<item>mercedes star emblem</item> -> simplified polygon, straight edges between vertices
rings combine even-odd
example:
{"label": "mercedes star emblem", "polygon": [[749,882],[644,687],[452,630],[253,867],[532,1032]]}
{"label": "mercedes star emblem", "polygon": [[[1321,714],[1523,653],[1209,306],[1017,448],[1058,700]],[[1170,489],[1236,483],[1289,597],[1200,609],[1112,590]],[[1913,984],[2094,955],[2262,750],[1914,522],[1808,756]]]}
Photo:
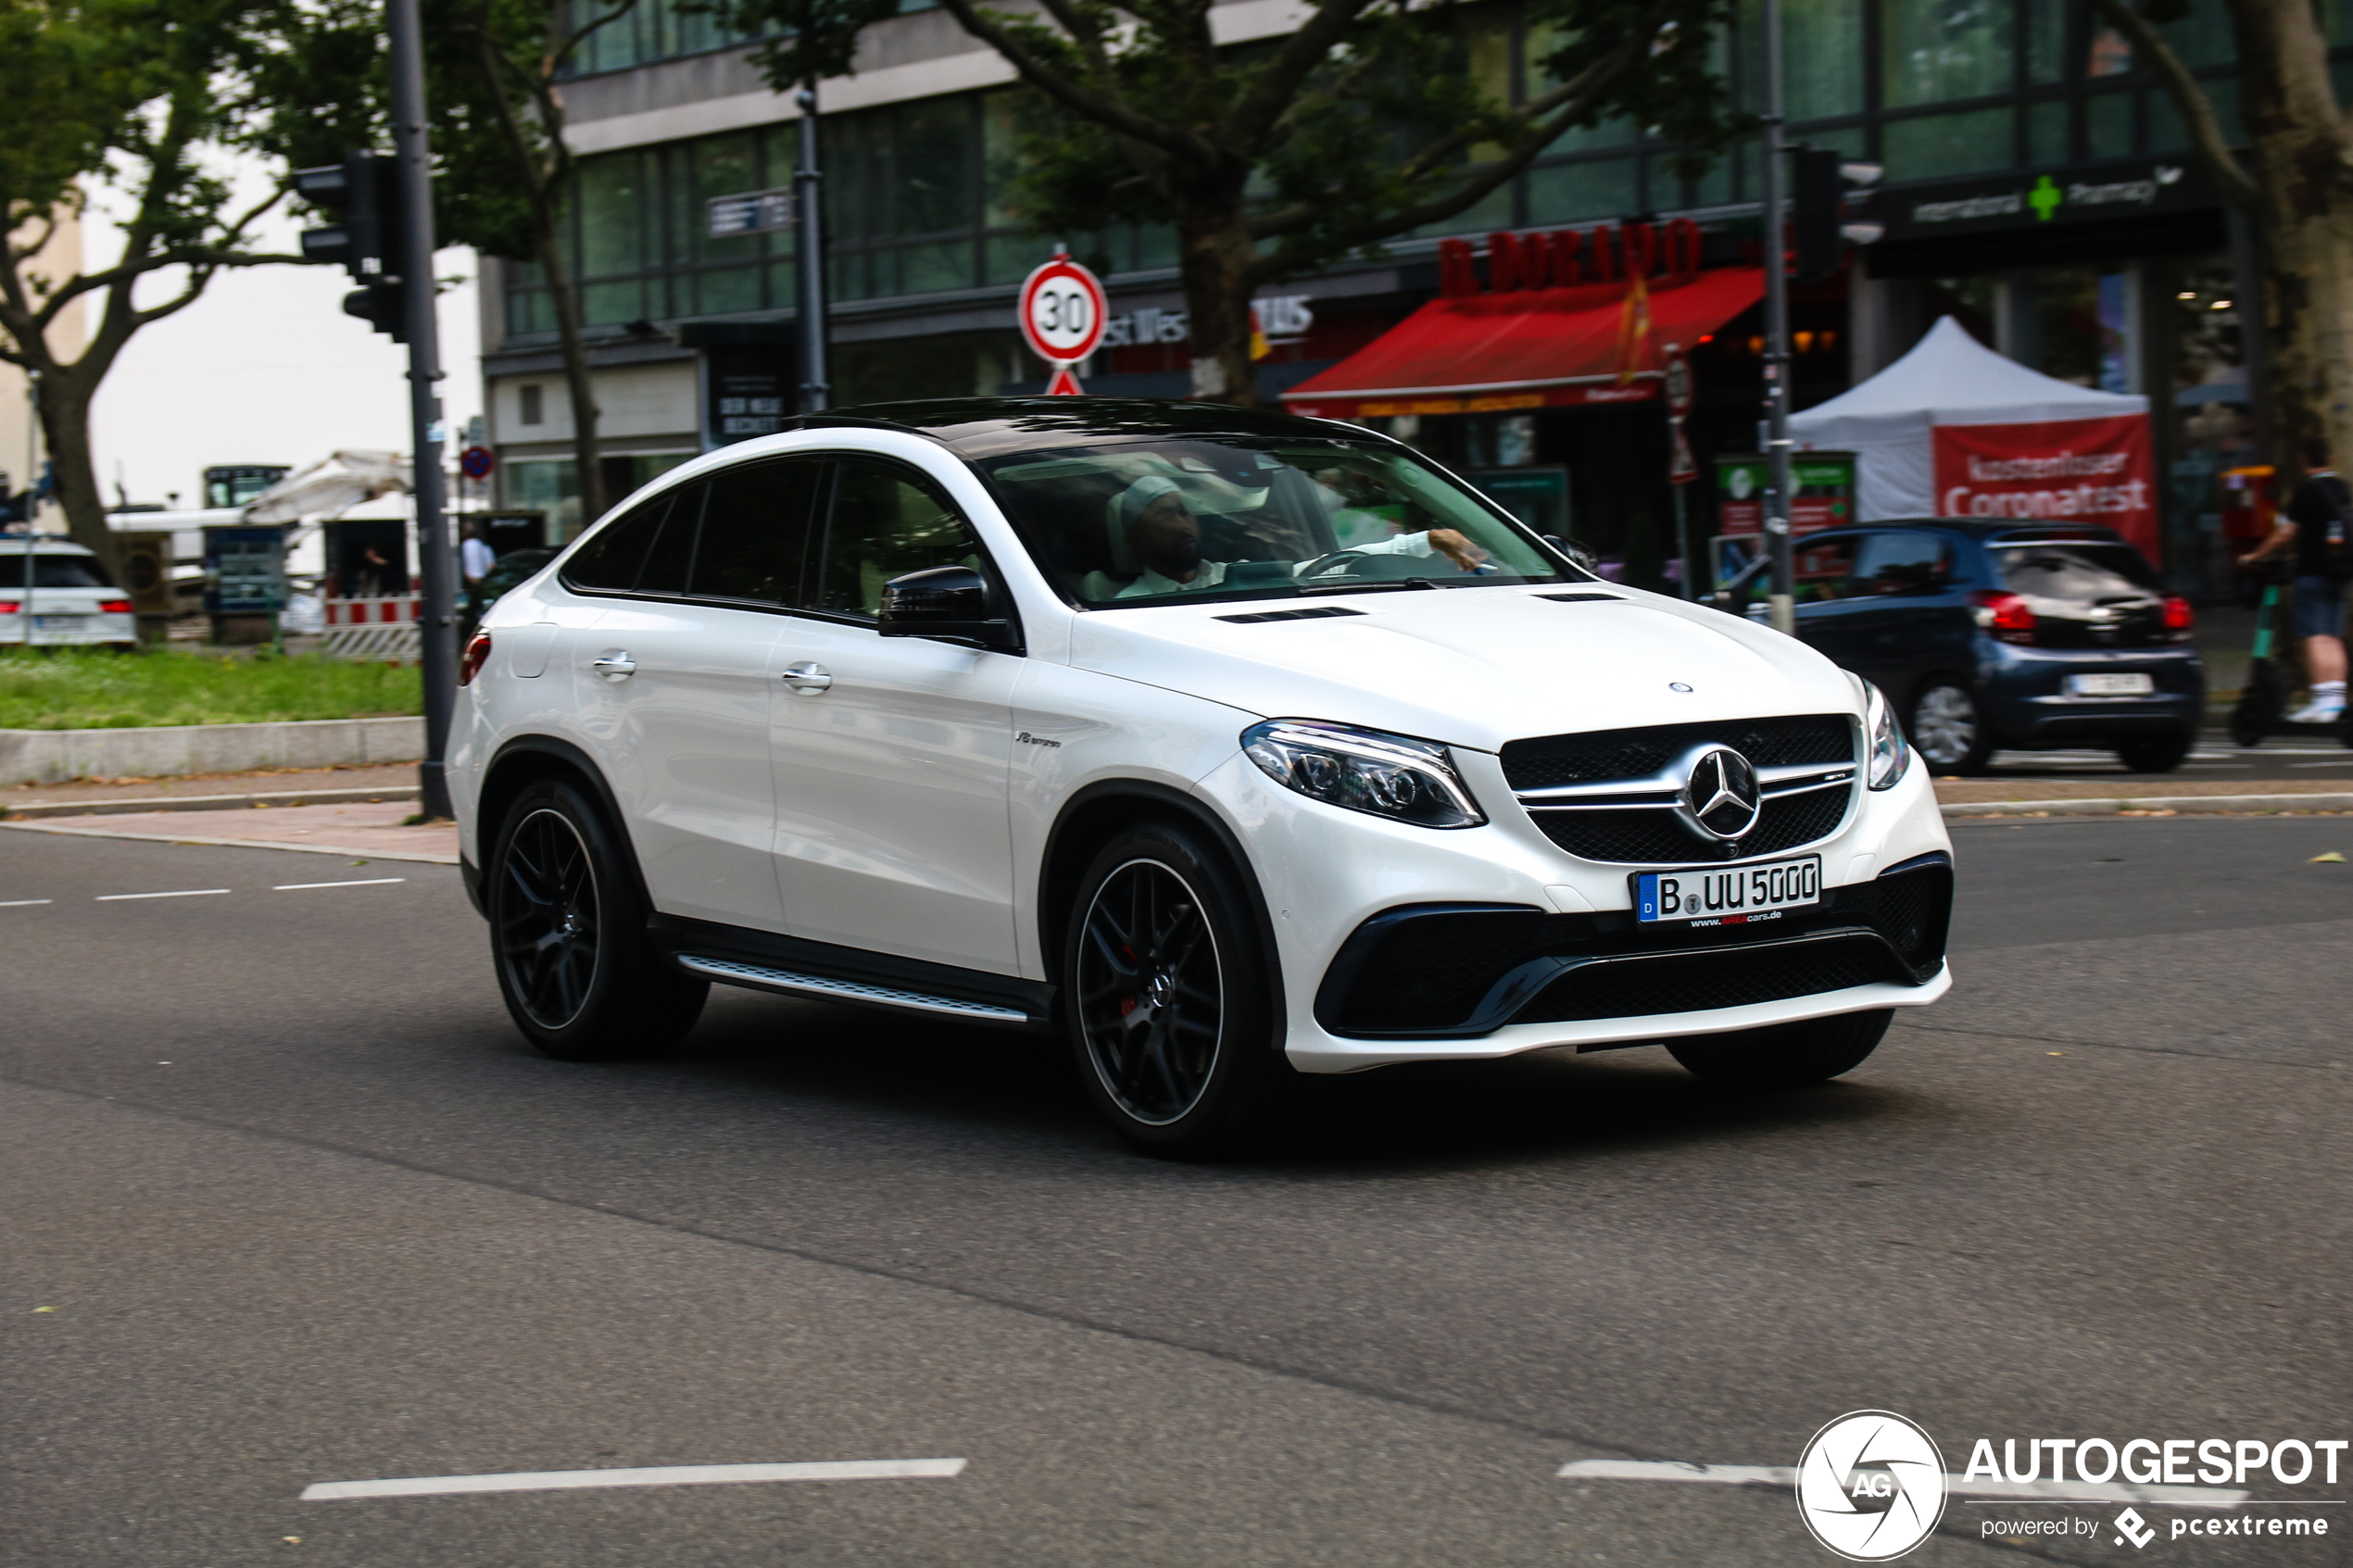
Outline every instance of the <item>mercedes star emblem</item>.
{"label": "mercedes star emblem", "polygon": [[1755,825],[1760,808],[1760,793],[1755,768],[1743,754],[1725,746],[1715,746],[1703,750],[1692,761],[1679,801],[1686,821],[1709,838],[1727,843],[1742,837]]}

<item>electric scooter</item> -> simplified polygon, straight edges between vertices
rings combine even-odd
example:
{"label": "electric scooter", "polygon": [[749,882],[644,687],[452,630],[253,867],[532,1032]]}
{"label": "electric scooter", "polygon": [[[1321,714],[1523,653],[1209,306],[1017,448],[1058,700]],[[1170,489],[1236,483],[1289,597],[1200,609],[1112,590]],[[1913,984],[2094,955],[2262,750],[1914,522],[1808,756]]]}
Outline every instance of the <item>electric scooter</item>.
{"label": "electric scooter", "polygon": [[2297,723],[2286,718],[2288,674],[2273,652],[2284,633],[2282,627],[2287,596],[2276,571],[2266,584],[2258,610],[2257,628],[2246,680],[2228,722],[2233,742],[2243,749],[2256,746],[2268,735],[2294,735],[2318,739],[2332,737],[2353,748],[2353,706],[2339,719],[2326,723]]}

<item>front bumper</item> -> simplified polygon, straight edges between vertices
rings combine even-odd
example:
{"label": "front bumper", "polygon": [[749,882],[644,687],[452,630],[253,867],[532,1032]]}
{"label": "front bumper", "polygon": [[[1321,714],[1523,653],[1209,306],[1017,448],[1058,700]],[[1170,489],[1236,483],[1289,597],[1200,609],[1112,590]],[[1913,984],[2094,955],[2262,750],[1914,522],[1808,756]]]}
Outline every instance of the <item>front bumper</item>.
{"label": "front bumper", "polygon": [[[1827,891],[1823,907],[1765,927],[1669,935],[1632,930],[1629,866],[1582,860],[1557,847],[1517,806],[1493,755],[1456,752],[1456,761],[1492,820],[1483,827],[1438,833],[1323,805],[1282,788],[1238,756],[1196,786],[1226,815],[1250,850],[1274,929],[1284,989],[1285,1054],[1298,1070],[1327,1073],[1416,1060],[1491,1058],[1553,1047],[1591,1048],[1753,1028],[1848,1012],[1930,1004],[1947,991],[1940,902],[1933,933],[1899,954],[1863,909],[1880,872],[1951,852],[1924,766],[1884,793],[1856,787],[1844,822],[1830,836],[1757,860],[1818,853]],[[1396,915],[1438,910],[1490,917],[1487,926],[1415,927]],[[1402,935],[1368,952],[1359,930],[1385,918]],[[1790,995],[1792,965],[1809,969],[1802,994]],[[1394,976],[1434,980],[1418,996]],[[1390,990],[1360,991],[1368,974]]]}

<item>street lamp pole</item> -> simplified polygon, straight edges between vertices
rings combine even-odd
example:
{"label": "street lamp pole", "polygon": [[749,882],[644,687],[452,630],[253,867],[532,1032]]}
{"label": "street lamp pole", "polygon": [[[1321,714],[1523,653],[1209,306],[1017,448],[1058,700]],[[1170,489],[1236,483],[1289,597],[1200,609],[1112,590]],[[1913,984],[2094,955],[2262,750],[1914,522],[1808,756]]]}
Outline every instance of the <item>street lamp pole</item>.
{"label": "street lamp pole", "polygon": [[1770,563],[1770,618],[1776,631],[1795,634],[1792,542],[1792,444],[1789,432],[1790,382],[1788,298],[1784,233],[1783,57],[1780,0],[1762,0],[1765,64],[1764,161],[1762,184],[1766,272],[1766,344],[1765,365],[1768,469],[1764,525]]}
{"label": "street lamp pole", "polygon": [[827,319],[818,140],[816,82],[812,79],[798,94],[799,162],[794,177],[798,255],[799,332],[802,365],[802,412],[818,412],[830,407],[826,333]]}
{"label": "street lamp pole", "polygon": [[421,665],[425,726],[425,757],[420,773],[420,810],[427,818],[453,816],[444,767],[455,698],[456,664],[453,563],[445,511],[439,428],[437,326],[433,264],[434,242],[419,0],[386,0],[395,155],[399,181],[402,251],[399,261],[409,349],[412,436],[412,488],[421,558]]}

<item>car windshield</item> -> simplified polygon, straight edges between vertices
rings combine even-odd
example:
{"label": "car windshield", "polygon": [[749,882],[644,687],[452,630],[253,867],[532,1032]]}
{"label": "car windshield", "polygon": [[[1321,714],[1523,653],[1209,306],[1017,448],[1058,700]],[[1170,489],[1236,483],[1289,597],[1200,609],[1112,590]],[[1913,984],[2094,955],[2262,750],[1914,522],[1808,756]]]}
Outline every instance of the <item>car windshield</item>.
{"label": "car windshield", "polygon": [[1567,580],[1583,575],[1556,562],[1529,536],[1472,494],[1402,448],[1342,441],[1188,437],[1022,452],[978,462],[1036,562],[1076,599],[1090,608],[1113,608],[1198,597],[1226,600],[1389,587],[1449,587]]}
{"label": "car windshield", "polygon": [[2025,544],[1997,547],[1995,554],[2007,585],[2015,591],[2031,597],[2093,603],[2113,597],[2145,597],[2159,589],[2156,574],[2137,550],[2125,544],[2070,542]]}
{"label": "car windshield", "polygon": [[[94,557],[42,552],[34,555],[33,586],[37,588],[110,588],[115,586]],[[6,540],[0,540],[0,589],[21,589],[24,585],[24,550]]]}

